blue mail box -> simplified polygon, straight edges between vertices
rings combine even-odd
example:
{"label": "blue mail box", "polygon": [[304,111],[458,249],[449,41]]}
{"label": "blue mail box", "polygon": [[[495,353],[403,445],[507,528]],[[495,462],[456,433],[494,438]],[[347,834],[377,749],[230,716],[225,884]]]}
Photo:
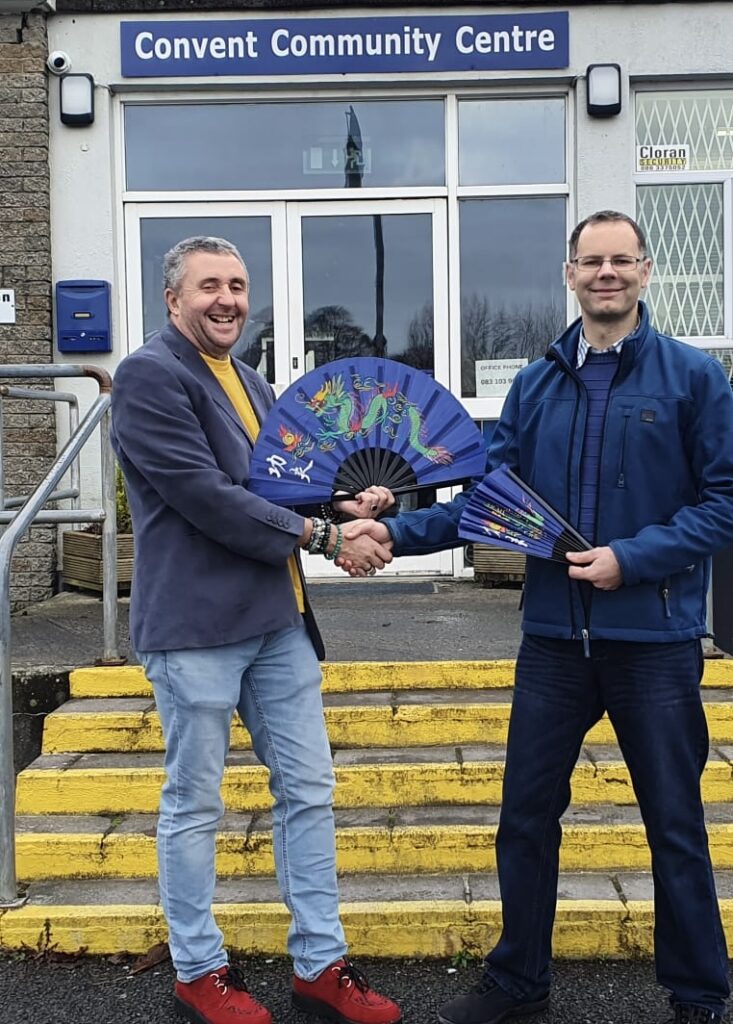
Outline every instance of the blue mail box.
{"label": "blue mail box", "polygon": [[67,280],[56,282],[56,307],[57,345],[60,352],[75,352],[86,353],[111,351],[112,347],[110,316],[110,282],[95,280]]}

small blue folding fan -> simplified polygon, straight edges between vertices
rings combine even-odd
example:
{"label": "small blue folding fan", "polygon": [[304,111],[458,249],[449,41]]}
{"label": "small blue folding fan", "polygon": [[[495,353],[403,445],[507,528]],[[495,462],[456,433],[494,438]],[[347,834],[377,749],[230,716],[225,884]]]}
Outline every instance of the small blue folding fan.
{"label": "small blue folding fan", "polygon": [[429,375],[397,361],[373,357],[334,360],[309,372],[285,390],[272,407],[255,442],[250,468],[249,490],[275,503],[287,506],[331,501],[335,493],[350,497],[372,485],[382,485],[397,493],[451,484],[486,472],[485,440],[459,401]]}
{"label": "small blue folding fan", "polygon": [[565,555],[568,551],[590,550],[592,546],[554,509],[529,487],[507,466],[503,465],[487,475],[476,488],[466,504],[459,523],[459,536],[469,541],[482,543],[541,558],[568,564]]}

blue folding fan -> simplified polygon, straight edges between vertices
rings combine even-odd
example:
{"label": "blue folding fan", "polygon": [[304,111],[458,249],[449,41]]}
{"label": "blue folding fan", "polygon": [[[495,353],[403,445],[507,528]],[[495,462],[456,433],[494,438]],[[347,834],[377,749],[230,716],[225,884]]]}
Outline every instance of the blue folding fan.
{"label": "blue folding fan", "polygon": [[251,461],[249,489],[276,504],[290,506],[330,501],[336,492],[350,497],[372,485],[382,485],[397,493],[451,484],[486,472],[485,440],[459,401],[428,374],[396,361],[372,357],[335,360],[310,371],[284,391],[271,408],[256,441]]}
{"label": "blue folding fan", "polygon": [[590,550],[592,545],[555,510],[506,466],[502,465],[487,475],[476,488],[466,504],[459,523],[459,535],[468,541],[482,543],[541,558],[568,564],[565,555],[568,551]]}

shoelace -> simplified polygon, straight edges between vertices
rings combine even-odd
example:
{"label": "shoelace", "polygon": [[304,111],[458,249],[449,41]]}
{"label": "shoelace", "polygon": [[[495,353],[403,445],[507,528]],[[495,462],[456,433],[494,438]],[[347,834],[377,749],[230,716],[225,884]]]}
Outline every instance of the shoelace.
{"label": "shoelace", "polygon": [[344,957],[344,963],[336,965],[335,970],[337,970],[339,975],[338,982],[340,988],[342,984],[350,985],[354,983],[360,991],[365,992],[370,988],[366,977],[353,963],[348,957]]}
{"label": "shoelace", "polygon": [[249,991],[245,981],[244,974],[241,968],[235,966],[229,965],[222,974],[213,974],[216,979],[215,986],[225,995],[229,987],[236,990],[247,992]]}

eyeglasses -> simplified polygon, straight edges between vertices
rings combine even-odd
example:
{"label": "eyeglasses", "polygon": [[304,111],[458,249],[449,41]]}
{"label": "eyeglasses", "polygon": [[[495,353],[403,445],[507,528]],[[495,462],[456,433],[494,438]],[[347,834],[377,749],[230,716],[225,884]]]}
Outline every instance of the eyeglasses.
{"label": "eyeglasses", "polygon": [[596,272],[600,270],[605,263],[609,263],[615,271],[630,271],[636,268],[638,264],[644,261],[645,257],[633,257],[629,255],[619,255],[611,257],[605,257],[590,255],[570,259],[569,263],[574,264],[578,270],[592,272]]}

